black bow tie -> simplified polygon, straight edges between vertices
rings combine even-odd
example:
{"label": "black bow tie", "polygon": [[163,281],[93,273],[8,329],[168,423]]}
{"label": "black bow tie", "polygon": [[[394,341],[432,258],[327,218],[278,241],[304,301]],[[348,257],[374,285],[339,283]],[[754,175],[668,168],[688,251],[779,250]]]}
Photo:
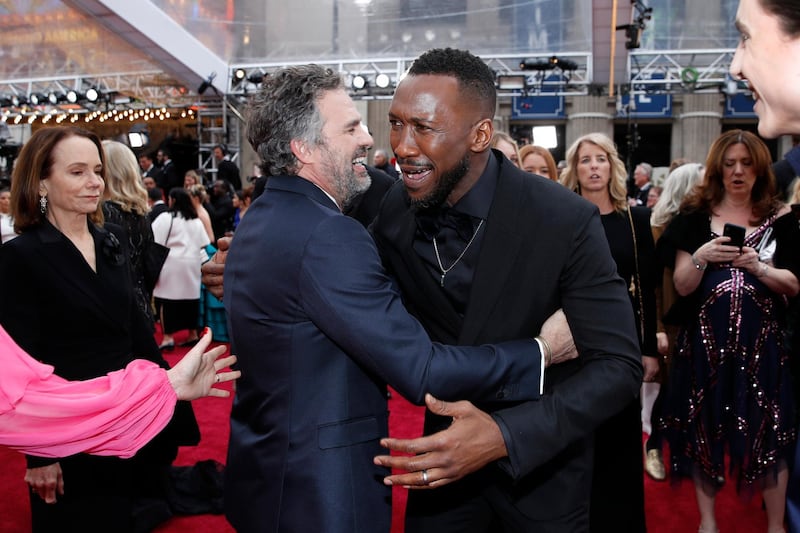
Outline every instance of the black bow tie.
{"label": "black bow tie", "polygon": [[473,236],[474,228],[473,217],[447,207],[441,207],[439,208],[421,210],[416,213],[416,222],[419,233],[428,241],[432,241],[439,233],[444,226],[455,230],[461,239],[468,243]]}

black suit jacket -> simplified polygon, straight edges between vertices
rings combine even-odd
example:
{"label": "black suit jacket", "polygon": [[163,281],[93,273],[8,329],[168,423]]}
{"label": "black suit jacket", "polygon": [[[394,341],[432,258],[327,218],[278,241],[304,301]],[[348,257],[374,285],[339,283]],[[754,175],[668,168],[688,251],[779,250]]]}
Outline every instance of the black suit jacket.
{"label": "black suit jacket", "polygon": [[168,210],[168,205],[163,202],[159,202],[161,203],[154,204],[151,209],[148,213],[147,216],[151,224],[159,215]]}
{"label": "black suit jacket", "polygon": [[218,164],[217,171],[217,179],[225,180],[233,186],[234,190],[240,190],[242,186],[239,169],[236,164],[229,160],[223,160]]}
{"label": "black suit jacket", "polygon": [[177,168],[172,160],[169,160],[162,168],[156,180],[157,185],[163,190],[165,195],[168,195],[172,188],[182,187],[183,183],[183,180],[179,173]]}
{"label": "black suit jacket", "polygon": [[[474,345],[537,335],[543,322],[560,307],[565,310],[580,356],[578,360],[548,368],[545,376],[546,392],[539,401],[524,402],[512,407],[484,403],[479,406],[492,413],[504,436],[510,457],[474,475],[486,475],[489,486],[506,494],[529,519],[543,521],[543,531],[572,531],[586,522],[591,481],[593,429],[637,396],[643,373],[631,307],[624,282],[619,278],[595,207],[553,181],[524,173],[495,151],[489,164],[501,164],[495,195],[491,206],[465,316],[460,318],[412,248],[415,229],[414,211],[409,208],[402,182],[388,192],[372,228],[386,269],[396,277],[408,309],[418,317],[433,339],[447,343]],[[426,434],[443,428],[449,422],[426,417]],[[453,492],[470,490],[470,477],[453,485]],[[419,498],[435,497],[440,490],[411,494]]]}

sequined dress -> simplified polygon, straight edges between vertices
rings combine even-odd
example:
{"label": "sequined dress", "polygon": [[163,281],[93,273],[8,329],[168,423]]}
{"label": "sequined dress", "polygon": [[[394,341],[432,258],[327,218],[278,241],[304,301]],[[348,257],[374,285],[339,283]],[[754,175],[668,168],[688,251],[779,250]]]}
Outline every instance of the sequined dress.
{"label": "sequined dress", "polygon": [[[689,298],[692,303],[678,337],[669,384],[666,390],[665,411],[661,424],[669,441],[673,479],[700,474],[701,478],[713,483],[725,477],[725,455],[729,455],[729,472],[735,476],[737,488],[741,488],[774,472],[791,453],[796,431],[793,392],[784,340],[785,299],[771,291],[755,276],[728,263],[710,263],[704,273],[701,283]],[[746,238],[745,246],[757,247],[767,233],[776,240],[775,266],[798,272],[796,232],[797,221],[781,222],[771,231],[776,219],[773,215]],[[717,236],[711,232],[708,214],[694,213],[675,217],[664,235],[674,247],[692,253],[705,242]]]}

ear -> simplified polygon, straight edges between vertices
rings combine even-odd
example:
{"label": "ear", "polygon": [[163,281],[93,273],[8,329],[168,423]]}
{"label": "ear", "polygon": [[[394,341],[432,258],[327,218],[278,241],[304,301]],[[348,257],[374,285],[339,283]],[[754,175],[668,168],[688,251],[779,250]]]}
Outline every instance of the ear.
{"label": "ear", "polygon": [[310,162],[312,157],[311,151],[308,145],[305,141],[298,139],[292,139],[290,142],[290,147],[294,155],[301,164],[306,164]]}
{"label": "ear", "polygon": [[44,180],[40,180],[39,189],[39,196],[46,196],[48,191],[46,186]]}
{"label": "ear", "polygon": [[488,118],[483,119],[474,126],[474,131],[473,142],[471,148],[472,152],[483,152],[487,150],[491,144],[491,141],[493,137],[494,128],[493,121]]}

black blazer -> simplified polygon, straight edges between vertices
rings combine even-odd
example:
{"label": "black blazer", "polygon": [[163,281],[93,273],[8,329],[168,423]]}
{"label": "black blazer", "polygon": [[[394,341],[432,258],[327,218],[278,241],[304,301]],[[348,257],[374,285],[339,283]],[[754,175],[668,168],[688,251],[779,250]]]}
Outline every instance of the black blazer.
{"label": "black blazer", "polygon": [[161,202],[153,205],[151,209],[147,215],[148,219],[151,224],[159,215],[168,210],[168,206],[165,202]]}
{"label": "black blazer", "polygon": [[[545,375],[546,394],[538,401],[524,402],[512,407],[487,404],[478,405],[491,413],[503,433],[510,457],[483,469],[484,473],[499,466],[505,473],[489,474],[489,485],[502,491],[531,519],[560,524],[546,531],[571,531],[576,527],[570,516],[582,515],[578,522],[585,524],[591,484],[592,430],[637,396],[643,373],[631,307],[624,282],[619,278],[595,207],[555,182],[520,171],[496,152],[489,164],[501,164],[497,187],[489,213],[466,314],[460,318],[412,248],[416,220],[401,182],[388,191],[372,229],[386,269],[396,277],[408,309],[417,316],[435,341],[465,345],[474,345],[537,335],[543,322],[556,310],[563,307],[581,355],[578,360],[549,368]],[[426,434],[443,428],[448,422],[427,417]],[[469,477],[453,485],[453,491],[469,491]]]}

